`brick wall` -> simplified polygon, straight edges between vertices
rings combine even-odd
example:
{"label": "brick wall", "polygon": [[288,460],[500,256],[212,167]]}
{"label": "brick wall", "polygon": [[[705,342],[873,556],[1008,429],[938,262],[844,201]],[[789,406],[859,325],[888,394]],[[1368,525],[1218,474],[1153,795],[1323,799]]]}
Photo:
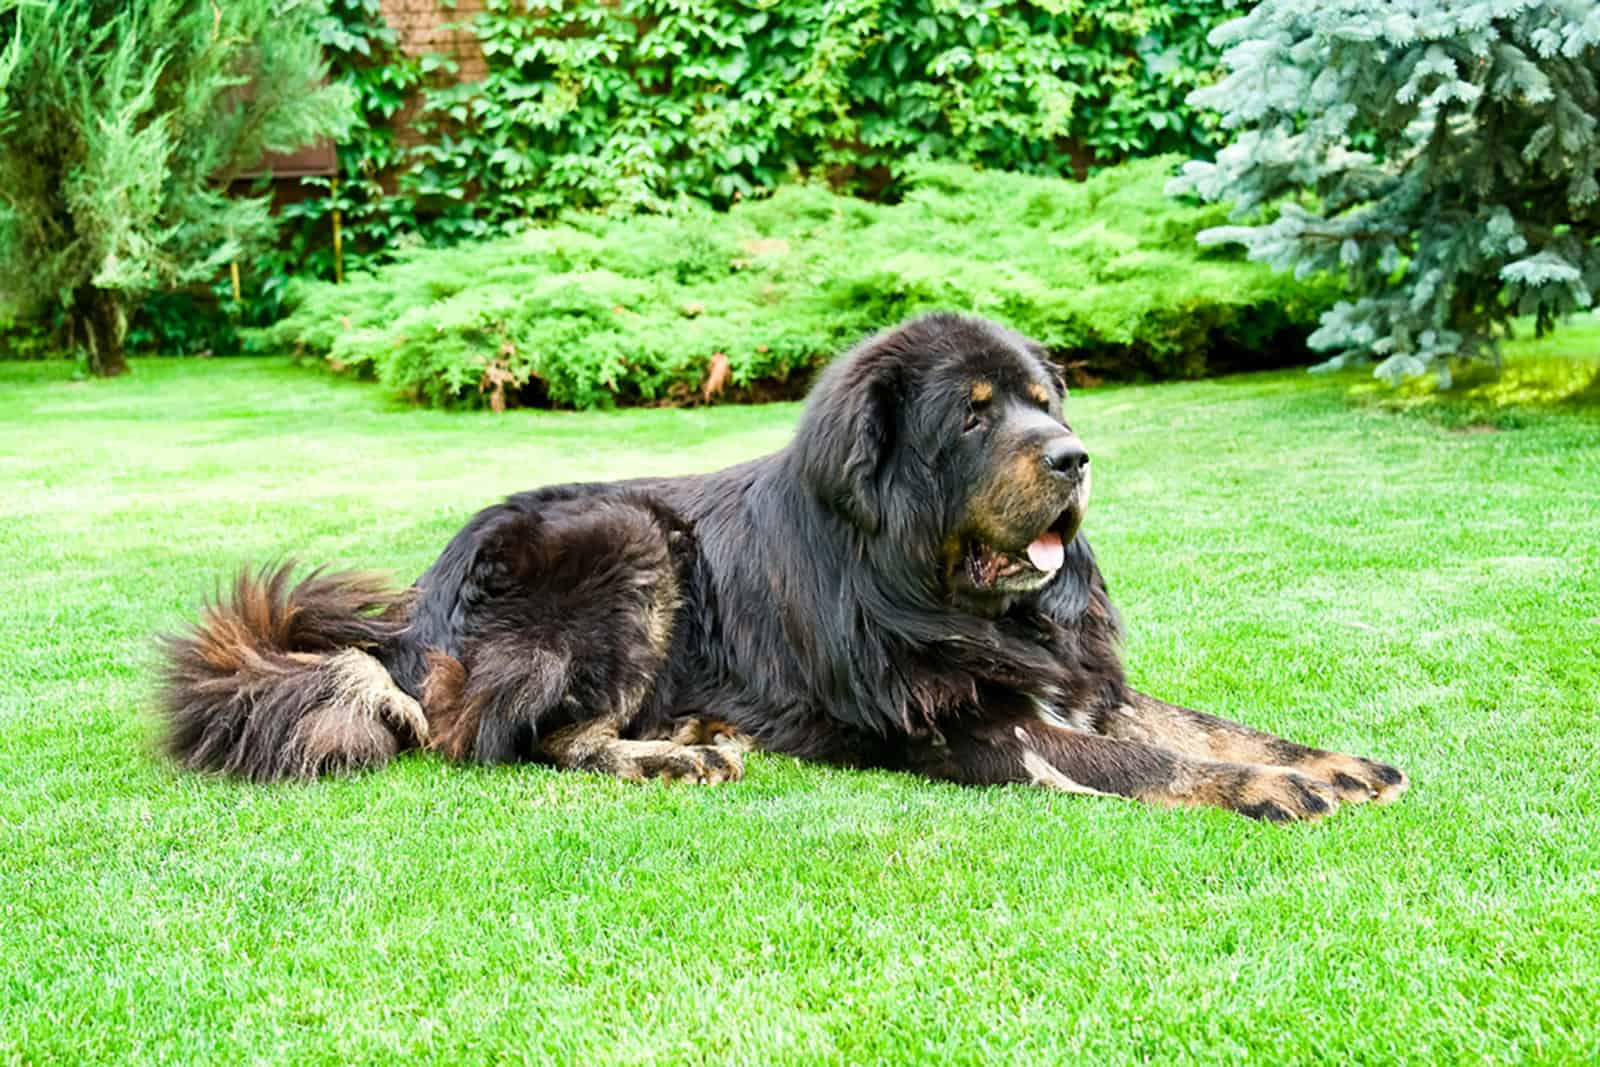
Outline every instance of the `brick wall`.
{"label": "brick wall", "polygon": [[[454,59],[458,66],[457,79],[463,81],[481,80],[487,73],[485,60],[470,30],[446,28],[452,24],[469,21],[474,14],[483,10],[483,0],[460,0],[448,9],[435,0],[379,0],[383,16],[397,34],[402,51],[412,56],[427,54],[445,55]],[[415,145],[423,139],[410,127],[419,102],[414,98],[391,119],[402,145]]]}
{"label": "brick wall", "polygon": [[473,15],[483,10],[483,0],[460,0],[448,9],[436,0],[380,0],[381,10],[386,20],[399,36],[401,48],[408,54],[414,56],[429,53],[449,55],[459,64],[460,80],[479,80],[487,74],[484,58],[469,30],[446,29],[447,24],[469,21]]}
{"label": "brick wall", "polygon": [[[447,28],[454,23],[469,21],[473,15],[483,10],[483,0],[459,0],[449,8],[437,0],[379,0],[383,16],[396,33],[403,51],[414,57],[429,53],[451,56],[458,65],[457,79],[465,81],[480,80],[488,74],[485,60],[470,30]],[[305,175],[328,175],[336,173],[336,160],[332,142],[322,142],[288,154],[268,154],[256,168],[240,177],[251,178],[264,173],[271,173],[280,199],[299,199],[304,193],[299,189],[298,178]],[[393,124],[400,129],[399,139],[406,144],[417,144],[421,139],[409,126],[417,108],[414,100],[393,117]]]}

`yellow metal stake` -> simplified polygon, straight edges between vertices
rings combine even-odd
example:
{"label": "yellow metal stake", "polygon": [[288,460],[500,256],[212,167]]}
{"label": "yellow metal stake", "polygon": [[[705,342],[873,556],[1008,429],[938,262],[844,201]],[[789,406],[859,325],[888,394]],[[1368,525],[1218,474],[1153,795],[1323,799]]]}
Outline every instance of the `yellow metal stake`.
{"label": "yellow metal stake", "polygon": [[[336,284],[343,284],[342,250],[341,213],[336,205],[332,211],[332,228],[335,280]],[[337,178],[333,176],[330,180],[330,193],[336,203],[338,194],[338,185]]]}

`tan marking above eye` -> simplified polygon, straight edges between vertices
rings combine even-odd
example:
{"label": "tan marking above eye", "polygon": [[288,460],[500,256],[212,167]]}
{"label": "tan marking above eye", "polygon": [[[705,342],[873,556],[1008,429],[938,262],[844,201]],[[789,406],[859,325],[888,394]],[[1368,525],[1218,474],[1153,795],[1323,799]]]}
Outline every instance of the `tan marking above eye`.
{"label": "tan marking above eye", "polygon": [[970,393],[971,401],[980,404],[989,402],[993,395],[993,386],[990,382],[981,381],[973,383]]}
{"label": "tan marking above eye", "polygon": [[1048,407],[1051,400],[1051,396],[1048,390],[1044,386],[1037,383],[1033,383],[1027,386],[1027,393],[1031,399],[1042,406]]}

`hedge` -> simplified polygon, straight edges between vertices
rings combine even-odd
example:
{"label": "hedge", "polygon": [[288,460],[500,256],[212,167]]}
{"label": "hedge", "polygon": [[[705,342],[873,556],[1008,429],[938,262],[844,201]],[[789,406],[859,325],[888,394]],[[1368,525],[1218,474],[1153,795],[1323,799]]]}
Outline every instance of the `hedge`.
{"label": "hedge", "polygon": [[575,214],[511,237],[445,249],[419,249],[344,284],[306,283],[290,290],[288,317],[248,338],[253,349],[294,349],[345,373],[369,376],[407,397],[435,405],[534,404],[579,408],[797,394],[815,368],[871,331],[925,310],[952,309],[993,316],[1041,340],[1076,379],[1190,378],[1223,371],[1309,362],[1302,339],[1337,293],[1328,285],[1302,282],[1193,241],[1198,230],[1222,222],[1228,209],[1168,199],[1161,190],[1178,161],[1172,157],[1126,163],[1081,183],[944,164],[921,164],[910,174],[906,198],[896,205],[873,204],[801,183],[719,213],[686,202],[671,214],[622,219]]}

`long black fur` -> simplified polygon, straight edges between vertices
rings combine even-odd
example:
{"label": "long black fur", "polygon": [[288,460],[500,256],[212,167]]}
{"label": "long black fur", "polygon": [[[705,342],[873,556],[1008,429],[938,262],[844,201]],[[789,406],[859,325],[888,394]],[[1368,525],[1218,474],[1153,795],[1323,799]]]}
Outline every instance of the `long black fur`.
{"label": "long black fur", "polygon": [[[623,621],[637,608],[602,588],[632,569],[650,570],[669,560],[681,583],[671,648],[629,730],[644,736],[690,714],[711,714],[754,736],[765,749],[854,764],[894,764],[900,739],[937,737],[943,719],[978,714],[1023,714],[1033,698],[1076,707],[1115,698],[1121,684],[1117,620],[1084,538],[1071,542],[1069,564],[1039,597],[994,618],[952,610],[943,590],[928,581],[939,545],[928,533],[948,528],[959,493],[937,457],[896,448],[897,443],[939,438],[966,381],[946,380],[949,356],[993,348],[996,363],[1034,359],[1017,336],[983,321],[932,315],[872,339],[830,366],[813,388],[795,440],[783,451],[715,473],[678,478],[564,485],[520,493],[475,515],[416,583],[405,627],[369,614],[393,603],[377,590],[341,602],[345,614],[285,629],[283,618],[310,619],[331,579],[319,577],[289,592],[286,571],[239,581],[233,598],[196,633],[170,643],[166,704],[171,749],[189,766],[267,777],[289,773],[294,755],[272,754],[294,721],[316,702],[313,666],[284,661],[285,651],[321,651],[344,642],[373,650],[403,691],[420,700],[438,655],[486,672],[495,669],[479,651],[490,638],[515,637],[550,650],[568,667],[536,694],[525,679],[505,680],[499,704],[482,719],[482,742],[457,754],[491,761],[530,756],[537,732],[569,721],[634,666],[623,653],[637,641]],[[252,635],[244,670],[231,678],[198,654],[215,633],[219,617]],[[683,547],[623,562],[638,531],[620,536],[618,514],[647,515],[664,547],[670,538]]]}
{"label": "long black fur", "polygon": [[[517,494],[473,516],[406,595],[389,594],[361,578],[320,575],[289,591],[286,570],[241,579],[230,601],[210,613],[196,632],[170,642],[165,702],[171,748],[186,765],[269,779],[374,763],[411,744],[425,741],[455,758],[494,762],[570,755],[586,722],[600,740],[668,738],[688,718],[710,716],[773,751],[849,764],[894,767],[969,782],[1030,781],[1127,793],[1171,803],[1216,802],[1272,813],[1309,789],[1297,780],[1264,801],[1236,762],[1207,775],[1183,760],[1247,758],[1283,765],[1329,755],[1143,697],[1127,688],[1117,651],[1120,623],[1077,520],[1088,491],[1086,454],[1076,475],[1041,456],[1078,446],[1060,416],[1060,383],[1031,341],[984,320],[934,314],[873,337],[831,365],[814,385],[794,440],[780,452],[707,475],[556,486]],[[327,656],[345,647],[366,650],[426,713],[427,729],[394,728],[387,751],[296,751],[296,725],[328,701],[320,680]],[[1010,595],[986,586],[971,546],[979,529],[1013,559],[1053,521],[1064,534],[1064,563],[1045,583]],[[1204,779],[1227,794],[1161,792],[1171,780]],[[1332,795],[1313,790],[1293,818],[1326,811]],[[1040,767],[1042,752],[1072,781]]]}

